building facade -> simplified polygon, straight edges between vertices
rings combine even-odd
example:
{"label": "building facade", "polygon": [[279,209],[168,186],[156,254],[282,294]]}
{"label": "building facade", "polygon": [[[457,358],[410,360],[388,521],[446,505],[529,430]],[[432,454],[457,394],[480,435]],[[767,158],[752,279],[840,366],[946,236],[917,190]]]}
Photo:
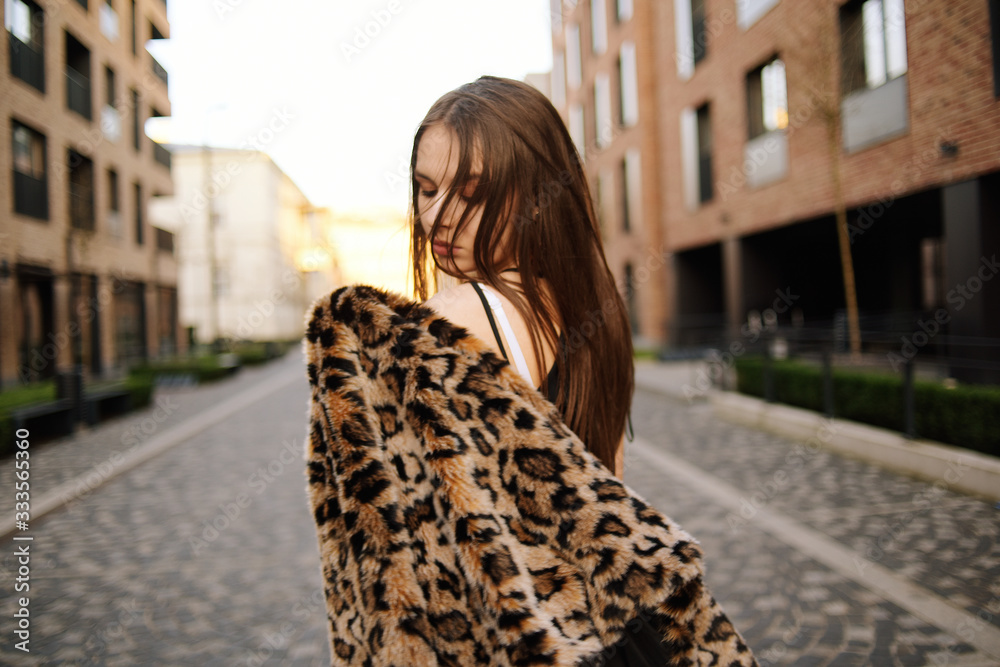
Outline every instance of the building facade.
{"label": "building facade", "polygon": [[331,220],[328,211],[314,208],[290,178],[265,154],[254,150],[172,146],[175,195],[157,199],[152,214],[157,223],[176,232],[180,295],[180,321],[194,343],[205,344],[218,340],[286,341],[299,338],[303,332],[305,313],[312,300],[332,289],[340,281],[338,261],[326,237]]}
{"label": "building facade", "polygon": [[[790,326],[838,329],[848,300],[843,265],[850,264],[861,324],[868,340],[890,344],[937,317],[950,344],[947,355],[998,356],[986,347],[966,348],[962,342],[1000,337],[1000,295],[993,256],[1000,248],[997,199],[1000,188],[1000,86],[997,82],[999,5],[996,1],[908,2],[901,0],[827,0],[803,3],[786,0],[676,0],[672,2],[582,0],[577,3],[554,2],[561,10],[561,26],[554,21],[554,89],[566,72],[566,121],[589,132],[600,111],[588,112],[603,97],[599,76],[615,71],[593,45],[623,6],[632,11],[639,77],[640,125],[655,145],[641,163],[656,173],[640,182],[658,195],[643,195],[645,224],[658,227],[656,240],[667,253],[654,299],[664,302],[662,316],[639,318],[639,332],[673,346],[713,341],[721,330],[735,337],[747,321],[769,311]],[[626,136],[624,132],[602,151],[585,151],[589,170],[605,168],[604,155]],[[611,235],[609,256],[626,256],[628,240]],[[609,46],[629,24],[608,30]],[[611,207],[612,225],[622,227],[621,214]],[[572,71],[579,52],[580,73]]]}
{"label": "building facade", "polygon": [[0,385],[39,380],[68,367],[80,367],[88,378],[117,375],[135,361],[177,353],[183,346],[177,319],[178,293],[172,235],[151,225],[146,211],[150,197],[171,193],[170,154],[146,136],[143,125],[149,116],[170,115],[167,74],[144,47],[148,40],[169,37],[165,0],[64,0],[58,1],[4,0],[5,45],[0,50],[0,192]]}
{"label": "building facade", "polygon": [[662,268],[667,256],[659,217],[662,206],[657,179],[660,170],[659,129],[655,97],[654,42],[652,3],[626,0],[596,0],[580,2],[551,2],[553,37],[553,69],[549,94],[554,106],[559,110],[584,161],[600,222],[608,263],[625,298],[637,343],[662,341],[667,303]]}

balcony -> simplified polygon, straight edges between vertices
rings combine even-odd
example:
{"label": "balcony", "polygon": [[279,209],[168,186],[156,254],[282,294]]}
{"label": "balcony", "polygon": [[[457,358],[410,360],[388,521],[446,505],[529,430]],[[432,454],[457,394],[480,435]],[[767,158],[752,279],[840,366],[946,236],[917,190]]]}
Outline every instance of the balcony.
{"label": "balcony", "polygon": [[158,228],[154,228],[156,233],[156,246],[159,251],[171,254],[171,256],[174,252],[174,233]]}
{"label": "balcony", "polygon": [[67,107],[72,110],[78,113],[88,120],[92,120],[91,97],[91,84],[89,79],[72,68],[67,67],[65,71],[67,85],[66,89],[67,99]]}
{"label": "balcony", "polygon": [[45,220],[49,219],[47,188],[47,181],[24,174],[15,170],[13,174],[14,180],[14,210],[18,213],[40,219]]}
{"label": "balcony", "polygon": [[153,156],[155,161],[169,169],[171,166],[171,155],[170,151],[163,147],[161,144],[151,141],[153,148]]}
{"label": "balcony", "polygon": [[165,68],[154,58],[150,54],[151,67],[154,74],[166,85],[168,85],[168,74]]}
{"label": "balcony", "polygon": [[845,151],[854,152],[909,132],[909,118],[907,76],[902,75],[874,89],[864,89],[851,93],[842,100],[841,109],[843,142]]}
{"label": "balcony", "polygon": [[11,75],[21,79],[41,92],[45,93],[44,76],[44,53],[21,41],[11,33],[8,33],[9,45],[10,71]]}

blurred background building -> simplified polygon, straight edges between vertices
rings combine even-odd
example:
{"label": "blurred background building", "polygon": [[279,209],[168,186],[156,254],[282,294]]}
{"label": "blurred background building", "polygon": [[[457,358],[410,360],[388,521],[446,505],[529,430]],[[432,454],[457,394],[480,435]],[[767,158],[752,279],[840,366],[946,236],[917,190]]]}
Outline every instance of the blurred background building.
{"label": "blurred background building", "polygon": [[[677,0],[671,3],[622,0],[552,1],[553,61],[551,96],[583,153],[600,210],[610,262],[626,293],[639,339],[674,346],[709,344],[736,333],[749,317],[773,307],[784,325],[827,332],[843,343],[848,334],[842,247],[849,250],[864,338],[894,342],[945,309],[949,356],[999,360],[996,347],[976,343],[1000,337],[1000,294],[993,257],[1000,245],[1000,111],[998,74],[999,2],[974,0],[904,4],[903,0],[824,0],[818,3],[769,0]],[[846,219],[844,246],[838,236],[838,212]]]}
{"label": "blurred background building", "polygon": [[328,237],[332,222],[330,211],[314,208],[291,179],[264,153],[253,150],[172,146],[175,195],[156,199],[150,212],[157,223],[176,232],[179,270],[180,318],[193,343],[206,344],[217,340],[290,341],[302,336],[305,312],[311,302],[341,282],[339,263]]}
{"label": "blurred background building", "polygon": [[165,0],[67,1],[55,7],[31,0],[4,1],[5,46],[0,51],[0,163],[6,165],[0,172],[0,385],[49,377],[62,368],[80,365],[89,377],[115,374],[131,361],[174,354],[183,349],[177,314],[177,274],[172,234],[151,225],[147,213],[148,198],[171,193],[170,153],[146,137],[144,126],[147,117],[170,114],[167,73],[145,48],[147,41],[169,37]]}

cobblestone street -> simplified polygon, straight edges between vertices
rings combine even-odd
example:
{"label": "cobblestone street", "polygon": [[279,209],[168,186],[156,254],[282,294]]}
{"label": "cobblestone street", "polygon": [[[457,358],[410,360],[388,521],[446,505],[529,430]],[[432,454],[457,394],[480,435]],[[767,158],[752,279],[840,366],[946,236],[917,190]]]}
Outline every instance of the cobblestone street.
{"label": "cobblestone street", "polygon": [[[154,407],[56,443],[31,447],[32,506],[75,490],[78,498],[31,523],[31,654],[13,649],[13,541],[5,536],[0,612],[4,616],[0,665],[328,665],[329,661],[315,531],[305,495],[303,455],[308,391],[300,354],[293,352],[283,359],[210,386],[159,392]],[[626,482],[700,540],[705,549],[708,583],[764,665],[1000,665],[1000,513],[991,503],[715,418],[705,402],[691,405],[640,387],[632,411],[637,439],[627,449]],[[150,448],[161,452],[118,475],[116,462]],[[1,487],[12,490],[13,461],[0,463]],[[13,516],[11,492],[1,500],[4,521]]]}

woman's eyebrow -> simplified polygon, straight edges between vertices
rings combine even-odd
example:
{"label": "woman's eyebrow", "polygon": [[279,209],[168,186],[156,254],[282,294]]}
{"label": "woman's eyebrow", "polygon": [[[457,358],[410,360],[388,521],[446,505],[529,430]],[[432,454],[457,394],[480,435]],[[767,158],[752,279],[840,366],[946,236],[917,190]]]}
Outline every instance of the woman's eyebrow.
{"label": "woman's eyebrow", "polygon": [[414,175],[415,177],[426,181],[429,183],[436,185],[436,182],[431,178],[427,176],[419,171],[415,170]]}

